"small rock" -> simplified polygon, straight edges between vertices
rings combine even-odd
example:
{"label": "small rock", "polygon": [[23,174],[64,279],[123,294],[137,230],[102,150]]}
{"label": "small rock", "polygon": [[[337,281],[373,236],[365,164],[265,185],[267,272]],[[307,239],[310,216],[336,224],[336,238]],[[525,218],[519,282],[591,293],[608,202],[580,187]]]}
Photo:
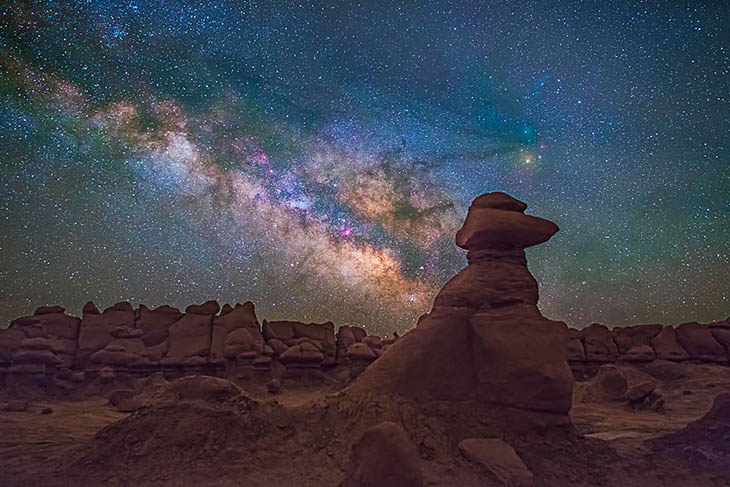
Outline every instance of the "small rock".
{"label": "small rock", "polygon": [[41,410],[41,414],[45,414],[44,415],[53,413],[53,409],[50,407],[46,407]]}
{"label": "small rock", "polygon": [[471,438],[463,440],[459,443],[459,449],[466,458],[482,466],[496,477],[503,485],[511,487],[534,487],[534,477],[512,447],[501,439],[495,438]]}
{"label": "small rock", "polygon": [[348,467],[343,487],[423,487],[423,482],[419,454],[406,432],[397,424],[390,422],[382,422],[367,430],[353,447],[351,461]]}

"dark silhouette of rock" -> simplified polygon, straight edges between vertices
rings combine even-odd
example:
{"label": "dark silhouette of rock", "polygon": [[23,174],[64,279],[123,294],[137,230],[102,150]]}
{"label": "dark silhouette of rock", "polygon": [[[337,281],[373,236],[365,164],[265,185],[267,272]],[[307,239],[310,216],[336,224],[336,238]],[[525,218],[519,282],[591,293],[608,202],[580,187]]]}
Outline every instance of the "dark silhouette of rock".
{"label": "dark silhouette of rock", "polygon": [[206,315],[214,315],[218,313],[220,309],[220,306],[217,301],[210,300],[200,305],[191,305],[186,308],[185,312],[188,313]]}
{"label": "dark silhouette of rock", "polygon": [[352,448],[352,455],[342,487],[421,487],[423,483],[419,453],[407,433],[397,424],[390,422],[381,422],[365,431],[362,436]]}
{"label": "dark silhouette of rock", "polygon": [[34,311],[34,316],[37,316],[47,314],[64,313],[66,309],[60,306],[40,306]]}

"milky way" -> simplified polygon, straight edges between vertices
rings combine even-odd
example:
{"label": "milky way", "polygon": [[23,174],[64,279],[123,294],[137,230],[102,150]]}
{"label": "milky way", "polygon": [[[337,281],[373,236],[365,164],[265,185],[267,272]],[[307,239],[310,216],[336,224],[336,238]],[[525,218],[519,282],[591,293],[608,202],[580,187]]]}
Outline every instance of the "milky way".
{"label": "milky way", "polygon": [[360,325],[380,334],[411,328],[446,280],[465,265],[465,256],[452,242],[472,198],[486,191],[503,190],[529,203],[528,212],[555,220],[562,229],[548,244],[527,251],[531,268],[541,285],[541,310],[548,316],[580,327],[593,321],[615,324],[721,319],[729,314],[730,204],[728,11],[710,3],[687,6],[558,2],[422,3],[332,3],[112,2],[13,2],[2,8],[0,66],[1,233],[0,242],[0,319],[9,320],[44,304],[62,304],[77,313],[88,298],[105,307],[123,299],[149,305],[255,301],[260,318],[313,320]]}

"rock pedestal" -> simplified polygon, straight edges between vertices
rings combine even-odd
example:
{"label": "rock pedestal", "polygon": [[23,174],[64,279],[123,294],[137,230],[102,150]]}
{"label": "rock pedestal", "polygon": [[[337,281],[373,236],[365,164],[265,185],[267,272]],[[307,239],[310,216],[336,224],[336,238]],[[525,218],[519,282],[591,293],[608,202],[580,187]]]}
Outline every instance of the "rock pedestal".
{"label": "rock pedestal", "polygon": [[433,310],[420,320],[417,327],[395,343],[350,386],[348,394],[369,393],[394,395],[420,403],[432,401],[475,401],[488,407],[509,409],[514,418],[531,412],[540,413],[540,423],[546,426],[568,424],[574,380],[566,360],[569,337],[565,324],[545,319],[536,308],[539,287],[527,268],[524,248],[547,241],[558,229],[553,222],[524,214],[525,204],[503,193],[488,193],[474,200],[463,226],[456,235],[456,244],[467,250],[468,266],[448,282],[435,298]]}

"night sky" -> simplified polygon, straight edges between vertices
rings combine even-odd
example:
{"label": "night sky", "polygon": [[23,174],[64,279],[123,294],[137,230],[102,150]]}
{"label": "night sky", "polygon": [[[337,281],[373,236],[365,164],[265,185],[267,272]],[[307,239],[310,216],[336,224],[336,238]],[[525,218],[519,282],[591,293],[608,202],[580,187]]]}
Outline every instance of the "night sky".
{"label": "night sky", "polygon": [[562,230],[546,244],[528,250],[529,267],[540,283],[542,314],[575,325],[724,320],[730,313],[730,13],[726,2],[584,2],[576,1],[432,2],[179,2],[2,2],[0,27],[0,323],[31,312],[40,304],[61,304],[77,315],[89,298],[103,308],[123,299],[154,306],[166,303],[181,307],[212,298],[224,302],[255,301],[259,318],[312,320],[359,325],[378,335],[411,328],[445,281],[466,265],[465,253],[453,241],[471,200],[485,191],[504,191],[528,203],[528,213],[554,220]]}

